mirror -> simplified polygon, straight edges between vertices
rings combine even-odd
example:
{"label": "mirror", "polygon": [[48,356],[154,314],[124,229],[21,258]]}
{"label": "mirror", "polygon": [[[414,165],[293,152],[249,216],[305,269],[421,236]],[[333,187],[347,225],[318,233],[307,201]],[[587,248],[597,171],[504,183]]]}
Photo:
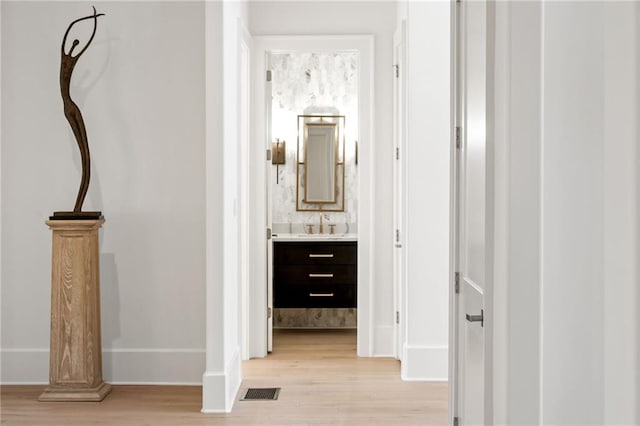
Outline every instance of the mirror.
{"label": "mirror", "polygon": [[305,195],[303,201],[306,203],[335,203],[336,193],[335,188],[337,164],[336,154],[337,134],[337,128],[336,124],[330,124],[312,123],[305,126],[305,182],[304,191]]}
{"label": "mirror", "polygon": [[298,130],[297,211],[344,211],[344,116],[300,115],[298,119]]}

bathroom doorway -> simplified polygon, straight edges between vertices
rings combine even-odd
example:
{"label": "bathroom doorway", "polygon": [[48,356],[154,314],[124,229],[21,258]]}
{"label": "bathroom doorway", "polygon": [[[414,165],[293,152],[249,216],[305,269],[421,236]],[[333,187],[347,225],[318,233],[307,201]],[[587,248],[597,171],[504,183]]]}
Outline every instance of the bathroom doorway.
{"label": "bathroom doorway", "polygon": [[[370,36],[269,36],[254,38],[252,61],[253,103],[252,150],[268,154],[251,165],[251,263],[249,297],[242,303],[248,318],[242,327],[249,345],[248,358],[265,357],[272,348],[273,329],[287,329],[336,328],[357,330],[357,356],[372,356],[372,319],[371,256],[372,236],[369,230],[373,208],[370,184],[372,169],[371,153],[372,133],[372,41]],[[292,239],[299,246],[314,244],[322,240],[336,246],[340,253],[353,250],[339,262],[349,262],[351,266],[340,265],[341,273],[350,268],[354,284],[352,294],[338,295],[344,288],[322,291],[310,290],[305,295],[313,301],[310,307],[284,308],[274,306],[273,281],[274,243]],[[302,172],[298,173],[298,146],[305,141],[297,135],[304,132],[305,125],[318,131],[324,123],[328,129],[334,124],[341,144],[337,146],[336,186],[343,179],[341,188],[336,191],[341,204],[339,208],[305,209],[298,204]],[[350,298],[351,302],[339,302],[337,308],[324,308],[325,300]],[[312,271],[306,276],[321,280],[329,279],[329,273]],[[323,253],[313,258],[321,263],[339,254]],[[283,165],[273,160],[279,148],[284,159]],[[286,87],[278,78],[284,78],[298,82]],[[339,75],[343,81],[334,83],[332,75]],[[301,102],[298,95],[316,98]],[[294,74],[300,74],[300,79],[292,78]]]}
{"label": "bathroom doorway", "polygon": [[268,75],[267,120],[270,116],[271,164],[268,182],[268,225],[272,232],[267,263],[270,273],[269,321],[268,350],[285,348],[292,335],[298,340],[305,336],[312,341],[332,330],[342,330],[344,336],[352,336],[355,357],[357,321],[357,254],[358,166],[357,161],[359,53],[353,50],[323,51],[274,51],[267,54]]}

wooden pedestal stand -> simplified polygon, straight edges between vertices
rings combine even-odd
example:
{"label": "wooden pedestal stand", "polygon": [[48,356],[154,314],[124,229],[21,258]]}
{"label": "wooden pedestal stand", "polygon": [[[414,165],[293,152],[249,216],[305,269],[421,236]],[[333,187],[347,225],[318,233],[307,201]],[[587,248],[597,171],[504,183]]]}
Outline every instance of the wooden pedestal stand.
{"label": "wooden pedestal stand", "polygon": [[104,222],[103,218],[98,220],[50,220],[46,222],[53,234],[51,313],[50,366],[49,385],[39,397],[39,401],[102,401],[111,390],[111,386],[102,381],[102,352],[101,343],[98,230]]}

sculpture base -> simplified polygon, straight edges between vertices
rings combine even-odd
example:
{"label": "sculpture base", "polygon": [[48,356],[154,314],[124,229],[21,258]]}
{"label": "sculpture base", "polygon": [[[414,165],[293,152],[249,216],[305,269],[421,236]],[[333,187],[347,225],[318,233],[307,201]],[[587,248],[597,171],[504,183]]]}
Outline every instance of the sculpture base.
{"label": "sculpture base", "polygon": [[82,212],[64,212],[58,211],[53,213],[53,216],[48,217],[51,220],[98,220],[103,219],[102,212],[86,212],[88,211]]}
{"label": "sculpture base", "polygon": [[38,400],[44,402],[56,402],[89,401],[98,402],[103,400],[111,390],[111,385],[104,382],[95,388],[73,388],[58,386],[50,386],[39,396]]}
{"label": "sculpture base", "polygon": [[99,230],[105,220],[51,220],[46,222],[52,231],[51,317],[49,385],[39,399],[41,401],[101,401],[109,393],[110,385],[104,383],[102,376],[102,350],[100,313],[99,248]]}

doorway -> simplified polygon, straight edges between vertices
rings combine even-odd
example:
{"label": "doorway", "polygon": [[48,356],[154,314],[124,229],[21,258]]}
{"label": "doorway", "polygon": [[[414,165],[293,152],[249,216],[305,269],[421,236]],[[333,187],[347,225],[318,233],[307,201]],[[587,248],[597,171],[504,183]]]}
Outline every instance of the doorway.
{"label": "doorway", "polygon": [[250,257],[249,290],[241,302],[249,320],[243,323],[243,341],[248,341],[249,349],[246,358],[265,357],[269,349],[269,339],[273,317],[273,303],[270,292],[272,240],[268,238],[271,226],[270,196],[265,185],[272,177],[277,179],[275,168],[264,153],[271,152],[271,144],[278,136],[273,133],[268,105],[270,96],[270,59],[272,54],[286,52],[313,52],[317,54],[331,54],[337,52],[357,52],[360,70],[357,82],[358,102],[357,135],[358,181],[355,199],[359,200],[356,216],[358,225],[357,276],[357,356],[371,356],[373,352],[372,331],[372,317],[373,306],[371,278],[371,250],[373,246],[373,236],[370,230],[373,210],[371,190],[372,172],[373,119],[372,114],[373,82],[372,69],[373,49],[372,36],[267,36],[253,38],[252,67],[252,106],[251,115],[253,119],[251,149],[253,153],[250,169]]}
{"label": "doorway", "polygon": [[270,120],[271,162],[267,170],[268,226],[272,232],[271,244],[267,247],[268,284],[268,310],[271,314],[268,327],[268,352],[292,334],[315,340],[314,331],[320,336],[328,329],[351,329],[355,347],[357,323],[357,306],[358,166],[357,162],[358,108],[359,52],[350,50],[327,52],[303,51],[277,51],[268,53],[267,116]]}
{"label": "doorway", "polygon": [[[271,138],[265,137],[267,124],[260,110],[257,114],[254,108],[264,106],[265,94],[262,89],[265,83],[265,53],[268,49],[263,45],[271,43],[268,47],[274,49],[286,39],[301,50],[309,50],[309,40],[315,37],[299,37],[297,43],[290,37],[272,36],[274,37],[255,37],[256,44],[252,50],[252,120],[255,125],[252,129],[249,153],[251,157],[249,186],[254,191],[249,198],[249,245],[249,292],[253,297],[243,297],[241,301],[243,312],[250,319],[241,322],[243,341],[246,335],[250,348],[247,358],[264,357],[267,352],[266,333],[268,313],[267,308],[266,274],[267,266],[266,254],[267,248],[266,237],[267,221],[264,207],[266,196],[263,188],[268,166],[265,156],[265,151],[270,148]],[[375,169],[373,150],[372,119],[363,126],[360,126],[359,163],[359,172],[361,176],[359,195],[361,210],[358,217],[359,227],[358,280],[365,283],[365,287],[360,286],[358,293],[358,328],[358,354],[364,356],[393,354],[387,342],[393,342],[392,309],[389,309],[392,294],[384,301],[376,301],[377,315],[381,312],[388,317],[381,323],[375,324],[377,339],[373,340],[373,293],[372,289],[373,273],[374,247],[390,247],[388,252],[376,248],[375,253],[389,259],[392,252],[390,245],[393,241],[390,225],[386,234],[373,219],[373,213],[379,207],[372,204],[374,189],[372,185]],[[435,360],[446,359],[446,344],[438,346],[428,346],[427,336],[416,326],[411,333],[407,330],[403,353],[407,355],[403,368],[403,377],[417,379],[446,377],[446,370],[444,375],[429,375],[430,371],[423,370],[424,360],[434,355]],[[420,268],[420,276],[414,277],[406,295],[407,313],[413,312],[412,316],[403,319],[404,325],[419,324],[424,317],[430,318],[423,306],[424,295],[429,293],[424,285],[424,268]],[[338,49],[351,42],[352,47],[368,54],[369,63],[373,66],[373,37],[350,37],[333,36],[325,38],[331,49]],[[371,72],[368,85],[361,80],[362,95],[369,98],[369,106],[361,108],[373,118],[373,80]],[[422,160],[413,170],[426,170],[423,160],[442,161],[442,156],[423,156],[414,154],[423,151],[424,142],[415,147],[413,158]],[[425,243],[414,233],[413,238],[407,234],[407,240],[411,243],[413,253],[424,254]],[[379,61],[376,75],[384,77],[386,69],[390,82],[391,72],[391,48],[387,60]],[[413,209],[420,211],[421,217],[412,222],[420,224],[419,229],[429,228],[433,222],[425,219],[424,214],[430,219],[429,209]],[[413,96],[414,111],[418,111],[415,104],[434,104],[429,97]],[[424,140],[425,132],[424,123],[420,120],[420,128],[408,131],[414,131],[415,140]],[[375,158],[379,165],[383,158],[391,164],[390,157],[384,156],[379,149]],[[375,272],[383,272],[385,282],[390,283],[390,276],[386,277],[384,269],[377,267]],[[446,366],[446,362],[434,363],[430,365],[437,364],[435,370],[442,371],[441,365]],[[390,138],[386,141],[380,141],[380,145],[390,147]],[[386,57],[376,49],[376,59]],[[448,119],[444,117],[437,122],[450,124]],[[390,90],[378,99],[391,97]],[[422,185],[431,181],[418,180],[413,181]],[[347,43],[339,44],[336,39],[347,39]],[[446,137],[443,132],[439,136],[440,144]],[[412,206],[419,204],[420,200],[412,199]],[[430,79],[414,79],[414,81],[427,81]],[[376,273],[376,280],[380,280],[380,274]],[[446,279],[438,281],[446,285]],[[427,185],[427,189],[431,189],[433,185]],[[384,150],[390,154],[392,149]],[[376,103],[376,112],[380,109]],[[384,166],[380,166],[380,171],[384,170]],[[416,265],[415,256],[412,263]],[[284,49],[292,49],[286,45]],[[412,278],[409,274],[407,281]],[[233,282],[226,285],[233,286]],[[363,327],[368,320],[368,325]]]}

